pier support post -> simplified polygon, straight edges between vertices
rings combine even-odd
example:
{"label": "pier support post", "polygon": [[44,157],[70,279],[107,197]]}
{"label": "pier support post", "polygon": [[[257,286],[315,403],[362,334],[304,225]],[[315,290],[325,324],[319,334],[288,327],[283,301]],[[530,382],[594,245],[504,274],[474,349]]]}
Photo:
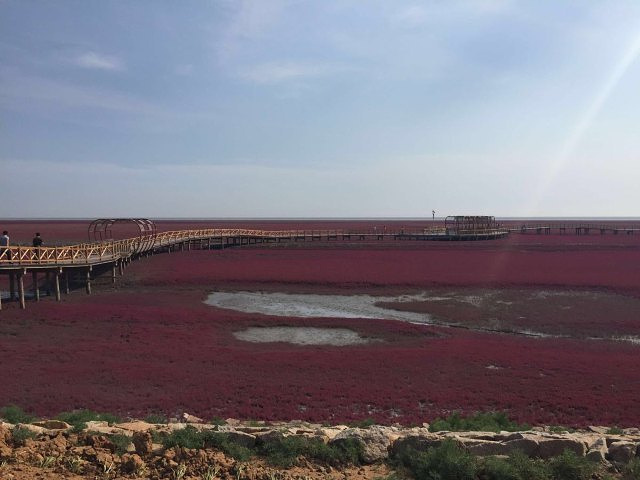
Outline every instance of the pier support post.
{"label": "pier support post", "polygon": [[25,298],[24,283],[23,276],[23,272],[19,272],[18,275],[18,289],[20,306],[21,310],[26,308]]}
{"label": "pier support post", "polygon": [[89,267],[86,272],[86,292],[89,296],[91,293],[91,268]]}
{"label": "pier support post", "polygon": [[122,276],[123,276],[124,271],[123,270],[123,263],[122,259],[118,261],[118,265],[119,275]]}
{"label": "pier support post", "polygon": [[68,294],[70,293],[69,278],[69,270],[67,270],[64,275],[65,277],[65,293]]}
{"label": "pier support post", "polygon": [[9,292],[10,294],[9,299],[12,300],[16,297],[15,282],[15,274],[14,272],[10,272],[9,277]]}
{"label": "pier support post", "polygon": [[37,271],[35,270],[33,271],[32,272],[32,278],[33,286],[35,301],[38,302],[40,301],[40,294],[38,282],[38,278]]}
{"label": "pier support post", "polygon": [[57,302],[61,301],[60,283],[59,279],[62,272],[62,269],[57,270],[59,271],[54,272],[54,284],[55,296]]}
{"label": "pier support post", "polygon": [[115,261],[112,265],[112,283],[115,284],[116,282],[116,263]]}

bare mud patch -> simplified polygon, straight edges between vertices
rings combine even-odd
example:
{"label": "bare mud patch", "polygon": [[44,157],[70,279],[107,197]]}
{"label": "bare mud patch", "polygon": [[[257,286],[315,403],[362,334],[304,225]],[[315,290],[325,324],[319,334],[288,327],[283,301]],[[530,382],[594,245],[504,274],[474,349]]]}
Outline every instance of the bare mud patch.
{"label": "bare mud patch", "polygon": [[236,338],[243,341],[258,343],[284,342],[299,345],[319,345],[342,346],[365,344],[373,341],[373,339],[362,337],[356,332],[352,330],[343,328],[292,327],[279,326],[277,327],[250,327],[242,331],[237,331],[233,333]]}
{"label": "bare mud patch", "polygon": [[638,345],[640,341],[640,324],[636,316],[640,308],[640,298],[603,291],[536,289],[443,288],[408,294],[391,296],[359,294],[348,295],[243,291],[210,293],[205,303],[218,308],[272,316],[319,318],[344,318],[370,320],[381,319],[468,329],[473,331],[490,332],[546,338],[572,338],[621,341]]}
{"label": "bare mud patch", "polygon": [[420,312],[402,311],[379,306],[378,302],[399,302],[424,300],[423,294],[388,297],[374,296],[362,294],[352,295],[302,294],[238,291],[236,292],[214,292],[209,295],[205,303],[214,307],[244,312],[274,316],[316,318],[386,319],[407,321],[418,323],[431,323],[431,319],[428,313]]}

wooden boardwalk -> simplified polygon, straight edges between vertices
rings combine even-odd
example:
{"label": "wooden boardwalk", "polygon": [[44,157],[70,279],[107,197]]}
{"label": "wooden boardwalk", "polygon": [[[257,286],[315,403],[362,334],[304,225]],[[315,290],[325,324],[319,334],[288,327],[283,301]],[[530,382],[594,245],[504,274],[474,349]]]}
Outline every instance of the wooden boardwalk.
{"label": "wooden boardwalk", "polygon": [[[31,273],[35,301],[40,300],[40,284],[59,301],[62,291],[69,293],[71,283],[83,283],[87,293],[91,294],[91,282],[94,271],[102,273],[110,270],[113,283],[132,260],[155,253],[199,249],[217,249],[263,243],[288,243],[326,241],[354,242],[359,241],[450,241],[495,239],[508,235],[508,230],[466,231],[447,231],[441,228],[402,230],[393,232],[381,231],[308,230],[285,230],[273,231],[242,229],[207,229],[170,231],[119,240],[102,241],[65,246],[39,247],[13,245],[0,253],[0,274],[9,275],[9,296],[12,300],[17,298],[22,309],[26,307],[26,297],[23,278]],[[38,278],[44,273],[44,283]],[[0,310],[3,302],[0,296]]]}
{"label": "wooden boardwalk", "polygon": [[625,226],[608,224],[582,223],[566,223],[548,224],[524,224],[518,227],[513,227],[509,228],[510,233],[535,234],[564,234],[587,235],[595,233],[603,234],[625,234],[630,235],[640,233],[640,226]]}
{"label": "wooden boardwalk", "polygon": [[[198,249],[218,249],[256,244],[311,242],[340,242],[449,241],[490,240],[513,234],[565,235],[618,234],[632,235],[640,232],[640,226],[624,226],[612,224],[580,223],[566,223],[524,224],[507,228],[497,225],[495,229],[477,230],[467,230],[433,227],[418,229],[401,229],[391,232],[376,229],[364,231],[342,230],[281,230],[275,231],[248,229],[197,229],[147,233],[121,240],[108,240],[72,245],[41,247],[10,245],[8,249],[0,248],[0,274],[9,276],[9,298],[18,300],[21,308],[26,308],[24,277],[30,275],[34,300],[39,301],[41,287],[60,301],[62,292],[69,293],[71,286],[82,286],[90,295],[93,276],[110,272],[113,283],[130,262],[139,258],[157,253]],[[2,307],[2,299],[0,295],[0,310]]]}

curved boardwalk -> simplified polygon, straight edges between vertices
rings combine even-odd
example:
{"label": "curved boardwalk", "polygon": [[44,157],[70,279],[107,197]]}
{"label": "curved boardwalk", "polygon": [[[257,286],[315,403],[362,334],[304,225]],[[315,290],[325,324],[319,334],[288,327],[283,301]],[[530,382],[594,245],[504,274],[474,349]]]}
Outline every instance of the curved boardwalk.
{"label": "curved boardwalk", "polygon": [[18,299],[21,307],[25,308],[24,276],[31,273],[35,300],[40,298],[38,274],[44,274],[44,288],[60,300],[62,282],[64,291],[68,293],[70,283],[84,285],[87,293],[91,293],[91,276],[110,270],[113,283],[118,274],[122,275],[127,264],[137,258],[155,253],[195,249],[215,249],[261,243],[284,243],[323,241],[341,242],[364,241],[452,241],[487,240],[505,237],[510,233],[565,234],[584,235],[594,233],[632,234],[640,231],[639,227],[624,227],[608,225],[573,223],[549,223],[545,224],[526,224],[504,228],[499,226],[495,229],[478,231],[452,230],[443,228],[403,229],[393,232],[379,231],[313,230],[279,230],[273,231],[249,229],[199,229],[168,231],[119,240],[112,240],[53,247],[37,247],[12,245],[7,249],[0,249],[0,274],[9,275],[9,297]]}

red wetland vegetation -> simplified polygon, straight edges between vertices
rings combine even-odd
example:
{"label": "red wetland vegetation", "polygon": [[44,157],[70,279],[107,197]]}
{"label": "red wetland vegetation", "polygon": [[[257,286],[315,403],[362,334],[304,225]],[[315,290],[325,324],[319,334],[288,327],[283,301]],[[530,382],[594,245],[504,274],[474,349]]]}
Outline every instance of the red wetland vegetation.
{"label": "red wetland vegetation", "polygon": [[[372,418],[381,423],[419,424],[456,411],[505,410],[516,421],[571,426],[598,424],[629,426],[640,424],[639,343],[632,341],[640,336],[640,235],[538,235],[534,233],[485,242],[322,242],[190,251],[159,254],[133,262],[114,286],[107,275],[96,279],[91,297],[78,288],[57,303],[49,297],[20,311],[15,302],[4,302],[0,317],[0,348],[3,372],[0,405],[13,403],[42,416],[82,407],[132,416],[185,411],[205,418],[300,419],[337,423]],[[210,292],[219,290],[392,296],[424,294],[424,298],[407,302],[386,302],[385,307],[429,314],[436,323],[455,324],[456,328],[374,319],[277,317],[216,308],[203,303]],[[252,343],[239,340],[232,333],[254,326],[302,326],[347,328],[376,341],[352,346],[304,346],[286,343]],[[27,243],[36,230],[49,242],[86,240],[88,221],[32,222],[3,222],[13,241]],[[295,228],[371,229],[375,222],[245,222],[232,224],[266,229]],[[160,230],[228,226],[231,222],[159,222]],[[419,226],[417,222],[376,222],[376,227]],[[531,331],[545,336],[535,337],[512,332]],[[4,277],[0,289],[7,289]]]}

